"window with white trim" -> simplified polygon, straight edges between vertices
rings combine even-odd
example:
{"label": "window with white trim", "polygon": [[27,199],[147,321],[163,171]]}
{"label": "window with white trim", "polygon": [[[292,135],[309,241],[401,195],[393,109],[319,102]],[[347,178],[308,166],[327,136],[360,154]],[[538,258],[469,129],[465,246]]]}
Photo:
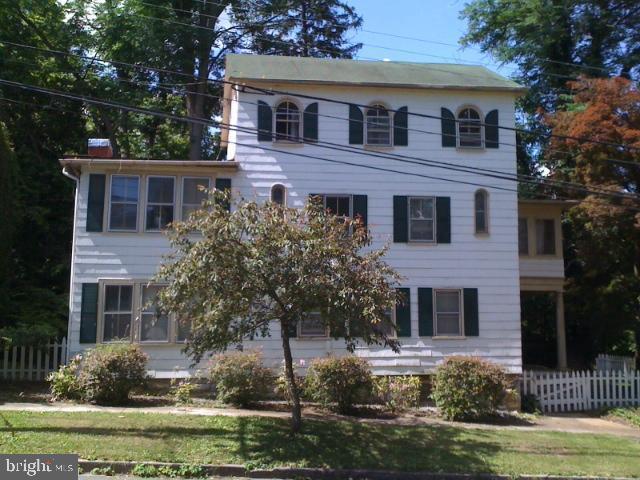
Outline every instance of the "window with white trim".
{"label": "window with white trim", "polygon": [[365,114],[365,124],[366,144],[374,146],[391,146],[391,117],[387,109],[378,103],[367,108]]}
{"label": "window with white trim", "polygon": [[327,337],[327,329],[319,312],[310,312],[305,315],[305,317],[298,322],[299,337]]}
{"label": "window with white trim", "polygon": [[131,175],[112,175],[110,187],[109,222],[109,230],[114,231],[137,231],[137,218],[139,194],[139,177]]}
{"label": "window with white trim", "polygon": [[337,195],[329,194],[324,196],[324,208],[330,212],[330,213],[344,218],[352,216],[352,207],[353,209],[352,196],[350,195]]}
{"label": "window with white trim", "polygon": [[286,188],[281,184],[276,184],[271,187],[270,198],[271,202],[283,206],[286,204]]}
{"label": "window with white trim", "polygon": [[153,176],[148,176],[147,181],[146,227],[146,231],[158,231],[167,227],[174,220],[175,196],[175,177]]}
{"label": "window with white trim", "polygon": [[481,117],[479,113],[475,108],[467,107],[458,112],[457,131],[458,146],[464,148],[482,148],[484,144],[482,132],[482,126]]}
{"label": "window with white trim", "polygon": [[395,317],[395,309],[386,309],[384,315],[386,322],[384,323],[380,323],[374,326],[373,330],[390,338],[394,338],[397,334],[396,330],[394,326],[396,322]]}
{"label": "window with white trim", "polygon": [[284,101],[277,106],[275,112],[275,135],[276,141],[291,141],[296,142],[300,140],[301,125],[301,119],[300,110],[297,105],[289,101]]}
{"label": "window with white trim", "polygon": [[141,292],[140,337],[140,342],[169,342],[169,315],[165,312],[161,311],[157,303],[157,297],[162,287],[158,285],[142,285]]}
{"label": "window with white trim", "polygon": [[207,190],[210,189],[210,179],[207,177],[182,177],[182,214],[181,218],[183,221],[188,219],[191,213],[201,208],[203,203],[207,198]]}
{"label": "window with white trim", "polygon": [[104,342],[126,341],[130,341],[131,337],[133,320],[133,285],[129,284],[117,285],[107,284],[104,288],[103,315],[103,331],[102,338]]}
{"label": "window with white trim", "polygon": [[553,219],[536,219],[536,253],[539,255],[556,255],[556,245],[555,222]]}
{"label": "window with white trim", "polygon": [[487,234],[489,230],[488,227],[488,193],[484,190],[480,189],[475,192],[474,199],[475,227],[475,234]]}
{"label": "window with white trim", "polygon": [[435,197],[409,197],[408,201],[409,241],[435,242]]}
{"label": "window with white trim", "polygon": [[176,330],[176,342],[181,343],[186,342],[189,337],[190,337],[192,329],[192,321],[189,319],[185,319],[175,318]]}
{"label": "window with white trim", "polygon": [[441,289],[443,290],[435,290],[434,313],[434,318],[435,336],[462,336],[462,306],[461,302],[462,298],[461,291],[459,290]]}

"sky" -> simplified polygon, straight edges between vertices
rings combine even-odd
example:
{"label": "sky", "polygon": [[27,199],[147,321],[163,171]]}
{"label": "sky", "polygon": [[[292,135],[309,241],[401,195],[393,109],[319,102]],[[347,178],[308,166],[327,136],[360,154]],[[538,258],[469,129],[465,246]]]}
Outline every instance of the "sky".
{"label": "sky", "polygon": [[[463,49],[459,46],[459,41],[466,31],[466,22],[458,17],[466,2],[462,0],[350,0],[349,2],[364,19],[362,30],[355,34],[354,40],[365,44],[356,58],[368,60],[384,60],[434,63],[480,63],[507,77],[514,69],[512,65],[501,66],[490,57],[480,52],[478,48],[471,47]],[[403,39],[371,33],[371,31],[417,38],[424,41]]]}

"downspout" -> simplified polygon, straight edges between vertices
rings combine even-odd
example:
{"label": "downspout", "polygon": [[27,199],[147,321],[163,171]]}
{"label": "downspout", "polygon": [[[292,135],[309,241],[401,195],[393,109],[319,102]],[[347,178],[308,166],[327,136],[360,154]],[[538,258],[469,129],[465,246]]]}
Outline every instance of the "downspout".
{"label": "downspout", "polygon": [[70,333],[72,312],[73,308],[73,296],[75,260],[76,236],[76,228],[78,204],[79,186],[80,178],[67,169],[69,168],[66,165],[62,170],[63,175],[71,179],[75,182],[74,207],[72,237],[72,249],[70,271],[69,301],[68,322],[66,338],[65,364],[69,359]]}

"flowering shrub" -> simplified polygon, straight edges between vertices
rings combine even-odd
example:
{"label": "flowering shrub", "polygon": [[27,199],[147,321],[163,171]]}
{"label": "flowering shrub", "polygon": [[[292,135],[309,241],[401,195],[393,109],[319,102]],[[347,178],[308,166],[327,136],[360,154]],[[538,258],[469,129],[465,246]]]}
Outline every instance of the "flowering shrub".
{"label": "flowering shrub", "polygon": [[147,378],[146,367],[148,357],[137,345],[101,345],[88,351],[83,361],[79,377],[85,400],[106,404],[122,404],[128,400],[130,392],[134,387],[144,385]]}
{"label": "flowering shrub", "polygon": [[421,382],[419,377],[415,376],[384,376],[374,378],[374,393],[378,401],[384,405],[386,409],[392,412],[397,412],[413,408],[418,408],[420,403]]}
{"label": "flowering shrub", "polygon": [[321,404],[325,407],[334,407],[339,413],[349,413],[357,403],[367,402],[371,397],[373,382],[368,362],[358,357],[352,356],[347,356],[341,358],[329,357],[312,361],[305,378],[304,387],[306,395],[311,399]]}
{"label": "flowering shrub", "polygon": [[174,378],[171,380],[171,384],[170,395],[174,400],[178,404],[183,405],[187,405],[192,403],[192,399],[193,393],[198,386],[188,379],[184,379],[178,380]]}
{"label": "flowering shrub", "polygon": [[57,371],[53,372],[48,376],[47,380],[50,384],[50,391],[54,400],[63,400],[80,399],[83,395],[83,391],[78,377],[80,365],[82,359],[81,355],[77,355],[66,365],[61,365]]}
{"label": "flowering shrub", "polygon": [[266,398],[273,385],[273,376],[270,370],[263,366],[261,354],[256,351],[241,352],[237,351],[216,355],[212,360],[210,370],[210,378],[216,390],[216,398],[222,402],[240,406],[246,406],[258,400]]}
{"label": "flowering shrub", "polygon": [[437,368],[434,380],[432,397],[443,416],[449,420],[476,419],[490,414],[495,413],[503,398],[508,387],[505,372],[500,366],[476,357],[450,357]]}

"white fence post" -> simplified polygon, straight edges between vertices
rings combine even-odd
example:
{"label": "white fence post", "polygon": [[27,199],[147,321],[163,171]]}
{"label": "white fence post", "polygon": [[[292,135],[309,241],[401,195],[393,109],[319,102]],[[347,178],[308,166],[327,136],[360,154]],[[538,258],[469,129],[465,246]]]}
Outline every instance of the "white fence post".
{"label": "white fence post", "polygon": [[65,337],[60,342],[54,341],[46,345],[40,346],[20,346],[6,347],[0,351],[0,379],[7,380],[40,381],[45,380],[49,373],[58,369],[59,366],[66,363],[66,353],[67,343]]}

